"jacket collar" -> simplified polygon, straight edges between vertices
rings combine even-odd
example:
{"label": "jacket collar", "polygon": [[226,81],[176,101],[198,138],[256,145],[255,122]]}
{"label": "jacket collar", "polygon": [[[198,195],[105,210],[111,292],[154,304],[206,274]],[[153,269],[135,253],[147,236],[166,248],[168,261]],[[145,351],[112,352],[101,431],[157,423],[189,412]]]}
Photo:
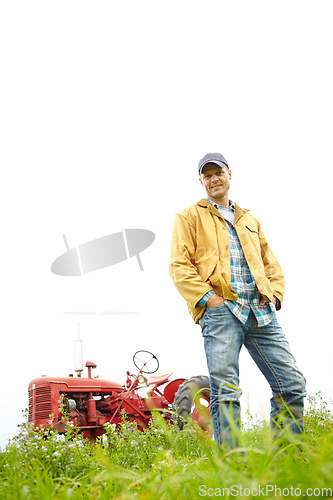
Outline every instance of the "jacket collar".
{"label": "jacket collar", "polygon": [[[196,203],[198,204],[196,205],[207,208],[215,215],[222,219],[224,219],[223,218],[219,211],[205,198]],[[238,204],[234,202],[235,208],[235,223],[237,223],[240,218],[250,210],[241,208]]]}

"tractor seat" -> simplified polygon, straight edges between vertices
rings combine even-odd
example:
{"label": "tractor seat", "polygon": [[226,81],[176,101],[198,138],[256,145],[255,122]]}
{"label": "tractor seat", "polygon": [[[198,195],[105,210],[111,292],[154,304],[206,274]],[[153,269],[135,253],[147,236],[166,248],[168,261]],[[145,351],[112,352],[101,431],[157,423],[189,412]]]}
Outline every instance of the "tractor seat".
{"label": "tractor seat", "polygon": [[168,381],[169,377],[171,376],[173,372],[169,372],[164,374],[155,376],[150,376],[148,379],[149,384],[161,384]]}

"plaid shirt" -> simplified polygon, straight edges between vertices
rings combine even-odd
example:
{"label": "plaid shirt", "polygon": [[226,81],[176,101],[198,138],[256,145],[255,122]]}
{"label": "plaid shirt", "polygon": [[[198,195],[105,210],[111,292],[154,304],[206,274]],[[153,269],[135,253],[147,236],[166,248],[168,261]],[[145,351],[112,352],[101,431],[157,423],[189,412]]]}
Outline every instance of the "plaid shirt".
{"label": "plaid shirt", "polygon": [[[229,239],[230,253],[231,285],[233,290],[237,293],[238,297],[236,302],[225,300],[225,303],[234,315],[244,324],[247,320],[252,309],[257,321],[259,327],[269,324],[273,318],[275,310],[275,306],[271,303],[267,303],[263,306],[259,305],[261,298],[253,277],[245,258],[236,230],[234,225],[235,211],[235,206],[233,202],[229,202],[230,208],[226,207],[221,207],[208,199],[219,211],[226,221]],[[215,292],[212,291],[205,295],[203,299],[206,304],[208,298]],[[199,305],[204,305],[200,300]]]}

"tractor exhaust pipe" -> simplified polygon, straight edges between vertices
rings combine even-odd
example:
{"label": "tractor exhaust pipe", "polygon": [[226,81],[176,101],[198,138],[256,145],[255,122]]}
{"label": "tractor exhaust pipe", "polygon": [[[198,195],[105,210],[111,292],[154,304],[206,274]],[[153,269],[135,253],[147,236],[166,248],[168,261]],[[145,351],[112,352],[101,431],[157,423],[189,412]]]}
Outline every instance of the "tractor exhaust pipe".
{"label": "tractor exhaust pipe", "polygon": [[77,377],[81,377],[83,370],[82,349],[82,340],[80,336],[80,323],[77,323],[76,333],[76,337],[74,342],[75,358],[75,372],[77,373]]}

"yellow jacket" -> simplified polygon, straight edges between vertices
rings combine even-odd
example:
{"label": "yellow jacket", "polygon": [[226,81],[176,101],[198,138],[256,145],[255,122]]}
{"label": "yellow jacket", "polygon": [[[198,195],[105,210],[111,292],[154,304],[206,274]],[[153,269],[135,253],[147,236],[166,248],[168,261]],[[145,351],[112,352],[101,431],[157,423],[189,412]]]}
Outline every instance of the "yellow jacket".
{"label": "yellow jacket", "polygon": [[[195,322],[198,323],[204,312],[205,307],[196,306],[201,298],[212,289],[227,300],[236,301],[238,296],[231,286],[230,253],[228,232],[226,222],[216,208],[207,199],[203,199],[196,204],[192,205],[176,215],[172,235],[170,264],[169,271],[177,289],[187,302],[188,308]],[[268,245],[259,223],[248,211],[235,204],[235,226],[245,257],[260,293],[265,300],[271,302],[274,294],[282,304],[284,290],[284,277],[280,266],[272,251]]]}

